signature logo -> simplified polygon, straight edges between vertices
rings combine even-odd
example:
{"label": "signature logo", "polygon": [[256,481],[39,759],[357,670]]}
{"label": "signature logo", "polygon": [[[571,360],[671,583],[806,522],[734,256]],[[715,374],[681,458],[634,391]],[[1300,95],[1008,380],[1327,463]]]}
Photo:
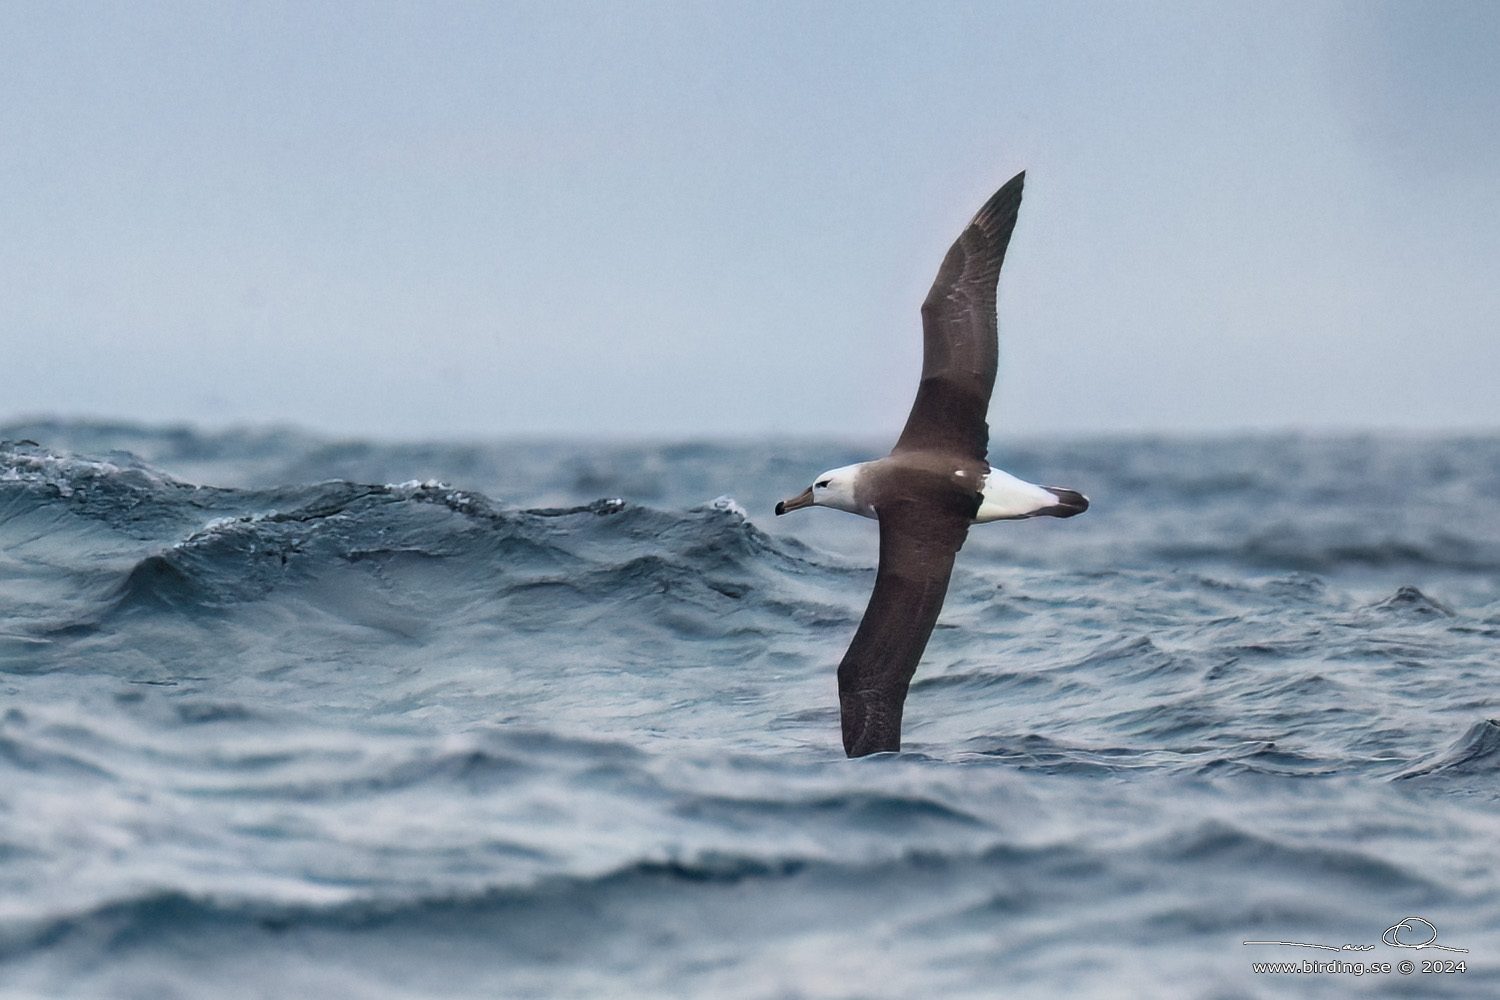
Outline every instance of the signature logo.
{"label": "signature logo", "polygon": [[[1419,917],[1408,917],[1386,929],[1382,936],[1382,942],[1391,947],[1420,950],[1430,948],[1454,952],[1467,953],[1469,949],[1449,947],[1435,943],[1438,935],[1437,929],[1431,922]],[[1412,927],[1413,923],[1421,925],[1429,934],[1426,940],[1418,943],[1403,941],[1400,934],[1403,930],[1415,935],[1423,932]]]}
{"label": "signature logo", "polygon": [[[1468,953],[1468,949],[1437,944],[1438,930],[1430,921],[1420,917],[1407,917],[1385,929],[1380,940],[1389,947],[1417,950],[1433,949],[1459,953]],[[1267,945],[1309,948],[1340,952],[1366,952],[1374,950],[1375,944],[1361,945],[1347,943],[1339,946],[1305,942],[1261,940],[1257,941],[1243,941],[1242,945]],[[1425,934],[1425,940],[1416,940]]]}

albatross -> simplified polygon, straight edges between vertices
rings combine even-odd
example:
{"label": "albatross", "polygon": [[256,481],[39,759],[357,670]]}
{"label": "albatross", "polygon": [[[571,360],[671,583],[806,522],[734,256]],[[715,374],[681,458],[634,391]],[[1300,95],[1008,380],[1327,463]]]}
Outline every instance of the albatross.
{"label": "albatross", "polygon": [[998,355],[996,300],[998,277],[1017,217],[1025,176],[1024,170],[1004,185],[981,208],[948,251],[922,307],[924,354],[919,390],[902,433],[887,457],[823,472],[803,493],[776,504],[776,515],[820,505],[879,521],[879,565],[870,602],[838,670],[843,745],[849,758],[899,750],[902,713],[908,689],[943,603],[955,560],[971,524],[1046,516],[1066,518],[1086,511],[1089,500],[1076,490],[1032,484],[989,465],[987,411],[996,375]]}

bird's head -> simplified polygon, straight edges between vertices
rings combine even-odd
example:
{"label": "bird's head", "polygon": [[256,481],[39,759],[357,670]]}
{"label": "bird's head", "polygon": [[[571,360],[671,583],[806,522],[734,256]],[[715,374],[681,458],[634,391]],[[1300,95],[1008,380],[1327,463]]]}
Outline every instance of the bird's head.
{"label": "bird's head", "polygon": [[815,479],[812,485],[796,496],[777,503],[775,513],[780,515],[809,506],[823,506],[855,513],[862,513],[855,499],[854,484],[861,465],[852,465],[824,472]]}

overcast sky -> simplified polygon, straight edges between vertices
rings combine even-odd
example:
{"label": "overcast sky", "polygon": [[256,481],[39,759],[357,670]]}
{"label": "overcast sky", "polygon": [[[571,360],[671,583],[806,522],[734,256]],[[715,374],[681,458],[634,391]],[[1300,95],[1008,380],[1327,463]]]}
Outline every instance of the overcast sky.
{"label": "overcast sky", "polygon": [[0,419],[35,413],[220,424],[282,422],[326,432],[396,438],[588,435],[696,437],[777,433],[892,435],[904,420],[920,366],[919,305],[948,245],[984,199],[1019,169],[1029,171],[1024,202],[1000,287],[1001,372],[990,420],[997,436],[1139,430],[1194,433],[1271,428],[1500,429],[1500,3],[830,3],[380,3],[0,2]]}

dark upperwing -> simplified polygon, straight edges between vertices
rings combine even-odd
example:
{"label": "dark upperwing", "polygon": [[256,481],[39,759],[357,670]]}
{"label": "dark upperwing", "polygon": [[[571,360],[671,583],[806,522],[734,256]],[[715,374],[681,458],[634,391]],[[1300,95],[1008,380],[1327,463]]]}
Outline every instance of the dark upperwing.
{"label": "dark upperwing", "polygon": [[955,494],[921,499],[902,497],[879,504],[880,556],[876,582],[864,616],[838,669],[843,743],[849,758],[899,749],[902,715],[908,687],[942,607],[957,551],[962,546],[972,514],[972,499]]}
{"label": "dark upperwing", "polygon": [[1018,213],[1025,176],[1024,171],[1012,178],[983,206],[949,250],[922,307],[924,334],[924,359],[920,385],[907,422],[892,453],[917,450],[939,451],[985,462],[988,442],[987,411],[997,371],[998,349],[996,306],[997,281]]}

